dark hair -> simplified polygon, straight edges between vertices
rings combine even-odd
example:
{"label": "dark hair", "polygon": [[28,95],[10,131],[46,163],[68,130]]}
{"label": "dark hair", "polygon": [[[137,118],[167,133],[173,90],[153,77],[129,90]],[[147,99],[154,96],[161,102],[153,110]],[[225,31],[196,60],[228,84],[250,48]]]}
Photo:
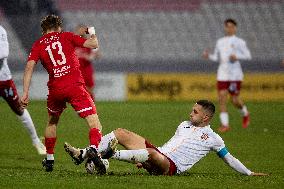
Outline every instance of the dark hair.
{"label": "dark hair", "polygon": [[205,100],[198,100],[196,103],[201,106],[202,106],[202,108],[210,114],[210,118],[211,116],[212,118],[215,112],[215,106],[211,101]]}
{"label": "dark hair", "polygon": [[46,30],[52,30],[52,29],[56,30],[60,27],[62,26],[62,21],[60,17],[56,15],[52,14],[53,15],[48,15],[44,17],[41,21],[41,24],[42,32],[45,33],[48,31]]}
{"label": "dark hair", "polygon": [[233,19],[231,18],[229,18],[225,20],[224,23],[225,25],[229,23],[231,23],[236,26],[237,26],[237,22]]}

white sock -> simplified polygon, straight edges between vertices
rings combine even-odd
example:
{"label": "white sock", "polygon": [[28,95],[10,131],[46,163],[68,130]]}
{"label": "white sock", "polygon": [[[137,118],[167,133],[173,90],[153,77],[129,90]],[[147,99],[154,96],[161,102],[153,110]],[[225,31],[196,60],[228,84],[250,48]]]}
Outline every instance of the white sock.
{"label": "white sock", "polygon": [[98,149],[96,145],[95,145],[90,145],[90,147],[95,148],[97,151]]}
{"label": "white sock", "polygon": [[229,117],[228,112],[221,112],[220,115],[220,119],[222,126],[229,126]]}
{"label": "white sock", "polygon": [[[89,146],[97,149],[99,153],[101,153],[107,149],[109,144],[112,140],[116,139],[116,137],[113,131],[112,132],[108,134],[103,136],[100,143],[98,147],[98,149],[93,145]],[[80,149],[83,150],[82,157],[85,158],[86,153],[87,149],[85,147],[84,149]]]}
{"label": "white sock", "polygon": [[142,163],[148,160],[149,156],[149,154],[147,150],[145,149],[142,149],[138,150],[124,150],[116,151],[116,152],[112,158],[122,161],[124,161],[132,163]]}
{"label": "white sock", "polygon": [[116,139],[116,137],[113,131],[112,132],[103,136],[100,143],[98,147],[98,152],[100,153],[104,151],[108,148],[109,144],[112,140]]}
{"label": "white sock", "polygon": [[32,140],[33,144],[39,143],[40,141],[40,139],[39,139],[33,123],[33,122],[29,113],[25,108],[24,111],[22,115],[21,116],[17,116],[19,119],[23,124],[26,129],[27,129],[30,136]]}
{"label": "white sock", "polygon": [[52,154],[47,154],[47,160],[54,160],[54,155]]}
{"label": "white sock", "polygon": [[246,106],[244,104],[241,110],[240,110],[242,115],[245,116],[247,116],[249,113]]}
{"label": "white sock", "polygon": [[84,149],[80,149],[83,151],[82,156],[83,159],[85,159],[86,154],[87,150],[85,147]]}

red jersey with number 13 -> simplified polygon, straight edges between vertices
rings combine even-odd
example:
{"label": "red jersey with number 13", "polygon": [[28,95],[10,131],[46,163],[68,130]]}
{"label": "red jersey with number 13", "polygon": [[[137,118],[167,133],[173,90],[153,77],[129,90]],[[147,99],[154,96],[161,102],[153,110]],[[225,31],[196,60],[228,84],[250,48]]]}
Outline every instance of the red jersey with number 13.
{"label": "red jersey with number 13", "polygon": [[49,75],[49,79],[48,84],[49,89],[61,89],[74,84],[79,83],[84,84],[84,81],[80,71],[80,66],[78,58],[76,55],[75,50],[76,47],[82,47],[86,39],[83,38],[70,32],[52,32],[43,36],[38,40],[34,43],[29,56],[28,61],[33,60],[37,63],[39,59],[42,65],[47,71]]}

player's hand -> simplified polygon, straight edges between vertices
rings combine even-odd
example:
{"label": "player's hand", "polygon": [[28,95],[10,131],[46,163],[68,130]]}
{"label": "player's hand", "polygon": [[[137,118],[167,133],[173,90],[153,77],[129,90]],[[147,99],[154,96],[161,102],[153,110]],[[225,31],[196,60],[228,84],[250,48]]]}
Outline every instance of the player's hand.
{"label": "player's hand", "polygon": [[20,103],[23,108],[26,108],[28,106],[29,100],[28,94],[23,94],[23,95],[20,100]]}
{"label": "player's hand", "polygon": [[207,48],[205,51],[204,49],[202,56],[204,59],[208,59],[209,57],[209,50]]}
{"label": "player's hand", "polygon": [[93,34],[89,37],[91,38],[95,39],[93,38],[97,39],[96,35],[94,34]]}
{"label": "player's hand", "polygon": [[237,59],[236,55],[233,54],[229,57],[231,62],[233,62],[237,61]]}
{"label": "player's hand", "polygon": [[136,166],[138,169],[143,168],[143,167],[142,163],[137,163]]}
{"label": "player's hand", "polygon": [[249,176],[268,176],[268,174],[264,173],[259,173],[251,172],[253,173]]}

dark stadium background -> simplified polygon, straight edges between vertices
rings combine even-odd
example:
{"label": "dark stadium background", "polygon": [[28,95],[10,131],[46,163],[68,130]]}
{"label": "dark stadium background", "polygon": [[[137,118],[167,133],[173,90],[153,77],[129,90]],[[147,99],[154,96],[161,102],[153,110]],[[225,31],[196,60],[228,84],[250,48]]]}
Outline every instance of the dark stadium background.
{"label": "dark stadium background", "polygon": [[[65,29],[72,31],[77,23],[85,23],[96,27],[98,37],[100,41],[103,58],[96,63],[96,71],[151,72],[215,72],[217,64],[212,63],[205,64],[201,57],[203,51],[206,47],[213,50],[216,40],[223,36],[223,21],[227,18],[234,18],[239,22],[238,35],[246,40],[253,57],[252,61],[242,63],[243,69],[247,72],[282,72],[284,68],[280,63],[284,56],[284,25],[283,21],[284,13],[284,2],[280,0],[193,0],[189,1],[185,0],[147,0],[143,1],[135,0],[57,0],[35,0],[31,1],[13,0],[13,1],[0,1],[1,13],[4,19],[3,26],[10,24],[6,29],[9,34],[11,47],[10,51],[9,64],[12,71],[23,70],[26,55],[34,41],[41,36],[39,21],[45,14],[53,13],[61,15],[64,21]],[[18,47],[20,43],[22,48]]]}

